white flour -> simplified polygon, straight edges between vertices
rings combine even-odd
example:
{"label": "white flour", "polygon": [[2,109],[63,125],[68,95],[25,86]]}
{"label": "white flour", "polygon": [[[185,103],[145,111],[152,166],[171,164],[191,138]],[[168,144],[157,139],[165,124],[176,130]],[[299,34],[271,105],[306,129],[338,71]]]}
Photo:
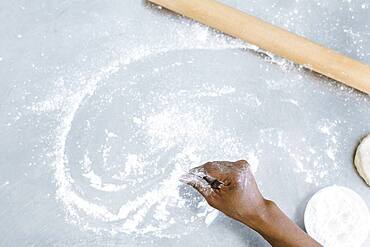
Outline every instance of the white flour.
{"label": "white flour", "polygon": [[[148,112],[143,116],[131,116],[131,124],[137,128],[136,133],[145,137],[147,147],[137,153],[127,153],[125,158],[116,165],[108,163],[113,159],[114,140],[120,137],[113,131],[104,128],[105,137],[102,146],[93,153],[88,150],[78,150],[84,154],[78,162],[68,157],[68,140],[76,114],[84,101],[95,94],[100,82],[107,79],[117,72],[124,70],[130,63],[141,60],[147,57],[177,49],[221,49],[246,47],[238,42],[230,40],[193,23],[187,33],[179,33],[180,41],[170,42],[159,47],[145,47],[133,48],[119,59],[104,67],[94,75],[80,78],[81,88],[72,94],[68,91],[50,100],[34,104],[31,109],[36,112],[62,111],[60,127],[56,131],[57,140],[56,145],[55,179],[57,184],[57,197],[65,206],[69,221],[77,224],[86,229],[99,233],[108,232],[112,233],[145,234],[149,233],[159,236],[173,237],[188,233],[192,226],[187,224],[204,219],[210,208],[202,201],[195,202],[191,199],[185,199],[180,195],[178,178],[188,169],[205,161],[202,152],[207,148],[213,152],[217,152],[230,159],[235,158],[241,153],[239,140],[231,136],[223,130],[219,130],[212,126],[212,117],[206,109],[195,107],[191,112],[172,105],[157,112]],[[194,97],[217,97],[232,93],[236,90],[226,86],[222,88],[207,88],[194,93]],[[161,163],[161,154],[179,145],[173,157]],[[96,153],[100,153],[101,164],[99,169],[93,170],[97,159],[89,156]],[[255,172],[258,164],[254,151],[250,149],[249,154],[253,160]],[[138,190],[129,201],[119,201],[133,190]],[[147,186],[153,176],[162,180],[157,180],[149,188]],[[93,121],[86,119],[86,130],[93,126]],[[85,148],[78,141],[72,148],[72,152],[76,147]],[[188,207],[194,207],[197,212],[195,217]],[[183,208],[184,211],[173,213],[173,209]],[[204,147],[208,143],[214,143],[215,147]],[[71,163],[70,159],[78,163]],[[107,103],[112,99],[107,98]],[[185,40],[180,36],[186,36]],[[107,176],[109,181],[105,182]]]}
{"label": "white flour", "polygon": [[[173,39],[156,46],[131,47],[120,56],[94,74],[80,75],[78,80],[80,87],[72,90],[64,89],[64,77],[55,83],[62,88],[47,100],[36,103],[30,109],[37,113],[58,112],[59,126],[56,130],[55,157],[54,169],[57,188],[56,196],[65,208],[68,221],[79,225],[81,228],[99,233],[123,233],[139,236],[152,236],[174,238],[196,230],[204,224],[210,225],[217,215],[205,202],[181,186],[178,179],[185,171],[204,162],[215,159],[234,160],[244,158],[251,163],[253,172],[257,173],[262,151],[258,148],[267,142],[283,150],[295,164],[294,171],[303,175],[306,182],[316,184],[327,175],[327,164],[316,148],[311,146],[306,139],[296,140],[300,144],[304,144],[305,149],[299,149],[292,141],[295,137],[290,136],[282,130],[272,129],[261,129],[258,134],[259,138],[254,148],[249,147],[229,128],[216,124],[217,109],[211,104],[202,106],[199,101],[213,98],[222,99],[234,94],[238,91],[231,85],[216,86],[211,83],[204,83],[191,90],[185,90],[174,92],[155,92],[145,101],[141,100],[143,96],[133,88],[143,75],[136,75],[126,82],[120,82],[114,90],[104,91],[105,82],[118,73],[128,73],[131,65],[158,55],[184,49],[210,49],[247,48],[244,44],[217,34],[198,24],[189,24],[188,28],[179,30]],[[336,151],[335,126],[330,126],[326,123],[321,123],[316,127],[322,129],[322,134],[328,135],[327,156],[335,163]],[[243,99],[252,107],[258,107],[263,104],[257,95],[245,93]],[[168,70],[185,65],[178,62],[153,69],[152,73],[164,73]],[[284,60],[271,58],[285,68],[290,65]],[[105,111],[110,116],[118,116],[114,121],[104,118]],[[287,99],[287,103],[300,107],[295,99]],[[278,89],[281,85],[271,82],[270,89]],[[257,47],[247,47],[256,51]]]}
{"label": "white flour", "polygon": [[308,203],[305,214],[305,224],[307,232],[320,243],[325,247],[330,247],[334,246],[341,247],[361,247],[367,238],[368,234],[370,231],[370,215],[367,207],[365,203],[359,195],[353,191],[345,187],[339,186],[332,186],[323,189],[316,193]]}
{"label": "white flour", "polygon": [[11,183],[8,181],[4,182],[4,183],[0,185],[0,188],[2,188],[7,186]]}

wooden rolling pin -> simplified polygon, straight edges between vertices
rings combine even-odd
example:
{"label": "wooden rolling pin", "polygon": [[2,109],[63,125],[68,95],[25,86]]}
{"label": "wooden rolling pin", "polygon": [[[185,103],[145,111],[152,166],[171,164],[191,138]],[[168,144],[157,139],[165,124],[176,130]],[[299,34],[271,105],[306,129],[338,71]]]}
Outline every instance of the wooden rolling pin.
{"label": "wooden rolling pin", "polygon": [[231,7],[218,2],[215,0],[148,0],[151,2],[188,17],[214,28],[227,34],[238,38],[272,53],[288,59],[307,68],[331,78],[370,95],[370,66],[340,54],[334,51],[288,31],[263,21]]}

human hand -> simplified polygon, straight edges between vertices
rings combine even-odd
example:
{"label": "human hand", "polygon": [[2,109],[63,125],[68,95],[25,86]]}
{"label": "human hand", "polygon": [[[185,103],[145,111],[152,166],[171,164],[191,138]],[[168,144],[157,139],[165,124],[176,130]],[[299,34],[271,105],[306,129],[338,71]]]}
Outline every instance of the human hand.
{"label": "human hand", "polygon": [[182,176],[180,180],[192,186],[199,191],[211,206],[221,211],[226,215],[247,225],[258,232],[274,247],[318,247],[322,246],[310,237],[284,214],[277,206],[276,204],[263,198],[259,190],[248,163],[243,160],[235,162],[219,161],[209,162],[201,166],[191,169],[188,174]]}
{"label": "human hand", "polygon": [[201,166],[191,169],[188,174],[181,177],[181,181],[194,187],[201,194],[211,206],[219,210],[228,216],[245,224],[251,226],[256,225],[266,210],[268,202],[262,197],[248,163],[243,160],[235,162],[219,161],[209,162]]}

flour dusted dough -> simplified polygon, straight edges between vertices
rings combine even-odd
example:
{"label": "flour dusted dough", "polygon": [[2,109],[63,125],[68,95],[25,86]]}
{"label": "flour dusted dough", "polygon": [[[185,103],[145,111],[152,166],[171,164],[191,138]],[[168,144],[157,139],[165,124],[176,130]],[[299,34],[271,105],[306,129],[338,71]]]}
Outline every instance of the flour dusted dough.
{"label": "flour dusted dough", "polygon": [[370,186],[370,135],[365,138],[362,141],[358,147],[356,153],[354,163],[360,176],[364,179],[366,183]]}
{"label": "flour dusted dough", "polygon": [[361,247],[366,240],[370,230],[370,215],[367,206],[360,196],[355,192],[345,187],[338,186],[334,186],[326,187],[315,194],[308,203],[305,213],[304,220],[307,232],[311,236],[325,247]]}

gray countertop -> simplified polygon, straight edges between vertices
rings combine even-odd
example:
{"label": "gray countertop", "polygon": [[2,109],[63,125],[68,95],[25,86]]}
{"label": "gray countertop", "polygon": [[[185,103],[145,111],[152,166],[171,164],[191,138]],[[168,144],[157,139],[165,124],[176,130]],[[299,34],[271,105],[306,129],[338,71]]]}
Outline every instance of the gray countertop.
{"label": "gray countertop", "polygon": [[[213,31],[208,28],[142,1],[134,0],[108,1],[15,1],[1,0],[0,5],[0,216],[0,246],[269,246],[266,242],[254,232],[220,214],[216,215],[197,194],[176,180],[187,169],[210,160],[228,160],[247,159],[251,164],[263,194],[277,202],[288,215],[303,227],[303,214],[307,201],[319,189],[332,184],[344,185],[359,193],[370,208],[370,189],[356,173],[352,162],[355,149],[361,138],[370,133],[370,97],[294,65],[280,58],[262,53],[258,49]],[[224,0],[228,4],[325,45],[370,65],[370,5],[368,1],[270,0]],[[370,238],[363,246],[370,246]]]}

